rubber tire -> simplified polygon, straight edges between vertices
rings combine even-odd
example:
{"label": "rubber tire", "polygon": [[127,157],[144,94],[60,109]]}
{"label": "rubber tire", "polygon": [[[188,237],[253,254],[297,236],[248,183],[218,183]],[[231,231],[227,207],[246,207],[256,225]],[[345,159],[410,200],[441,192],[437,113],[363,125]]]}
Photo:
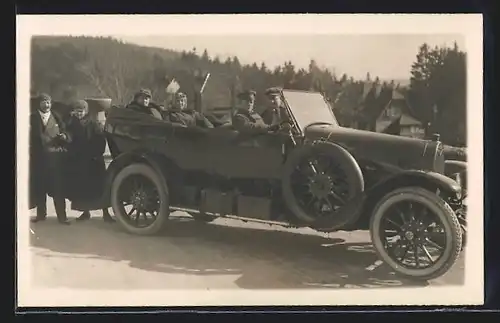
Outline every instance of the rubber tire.
{"label": "rubber tire", "polygon": [[209,223],[214,221],[214,220],[218,217],[209,215],[198,213],[194,213],[188,212],[188,213],[194,220],[198,222]]}
{"label": "rubber tire", "polygon": [[[136,163],[125,167],[119,171],[113,180],[111,188],[111,204],[118,223],[128,232],[133,234],[147,236],[156,234],[163,230],[168,220],[170,212],[169,207],[169,195],[168,187],[164,178],[148,165],[143,163]],[[150,226],[143,228],[138,228],[131,225],[126,221],[126,216],[120,212],[118,196],[118,191],[120,186],[127,177],[135,174],[139,174],[145,176],[154,183],[159,193],[160,199],[160,211],[156,220]]]}
{"label": "rubber tire", "polygon": [[[456,215],[450,206],[441,198],[434,193],[426,189],[419,187],[404,187],[395,190],[389,193],[382,198],[375,207],[370,222],[370,233],[372,242],[379,257],[396,272],[400,275],[415,280],[421,280],[425,281],[434,279],[441,276],[445,273],[453,266],[460,254],[462,246],[462,232],[460,224]],[[452,242],[447,244],[442,257],[436,264],[429,268],[423,269],[409,269],[399,266],[389,255],[384,248],[382,240],[379,235],[379,231],[380,221],[385,210],[395,203],[409,198],[423,203],[437,214],[444,225],[445,231],[447,236],[447,240]]]}
{"label": "rubber tire", "polygon": [[[282,193],[285,204],[296,218],[307,223],[313,223],[315,219],[305,212],[298,204],[293,193],[291,185],[291,175],[299,163],[306,158],[312,155],[320,153],[329,155],[333,159],[344,169],[350,183],[350,190],[348,199],[353,198],[364,191],[364,180],[362,172],[355,158],[345,149],[335,144],[327,142],[318,142],[311,145],[307,145],[299,148],[293,151],[285,163],[284,170],[282,177]],[[340,223],[333,228],[322,228],[328,232],[335,231],[344,224]]]}
{"label": "rubber tire", "polygon": [[460,176],[462,191],[462,196],[468,195],[467,194],[468,190],[467,175],[467,170],[463,170],[465,171],[460,172]]}

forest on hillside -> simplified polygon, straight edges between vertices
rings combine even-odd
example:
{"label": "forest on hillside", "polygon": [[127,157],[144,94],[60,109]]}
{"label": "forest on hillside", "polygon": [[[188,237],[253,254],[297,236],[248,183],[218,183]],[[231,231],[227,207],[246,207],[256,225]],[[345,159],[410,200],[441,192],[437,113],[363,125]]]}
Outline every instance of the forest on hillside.
{"label": "forest on hillside", "polygon": [[210,108],[234,105],[235,95],[242,89],[255,89],[258,93],[257,101],[264,102],[263,92],[267,87],[278,86],[291,89],[320,91],[331,102],[340,123],[345,126],[351,126],[363,111],[359,108],[369,100],[377,100],[376,96],[370,95],[375,88],[394,89],[402,93],[407,99],[417,119],[427,126],[429,132],[440,131],[444,142],[455,145],[464,145],[466,135],[465,123],[466,113],[466,54],[456,46],[431,48],[425,43],[417,50],[415,61],[411,68],[410,86],[404,87],[393,81],[382,81],[368,73],[364,80],[356,80],[348,75],[336,75],[330,70],[322,68],[312,59],[307,69],[298,68],[290,61],[272,69],[263,63],[241,64],[237,56],[221,61],[217,56],[212,58],[206,49],[199,53],[195,47],[189,51],[180,52],[164,49],[129,44],[110,37],[88,37],[38,36],[32,38],[31,59],[31,93],[48,92],[57,100],[79,97],[111,97],[114,104],[124,104],[130,101],[134,92],[143,87],[151,88],[155,101],[163,103],[168,99],[165,88],[174,79],[181,85],[181,90],[191,96],[199,88],[205,73],[211,74],[203,95],[203,105]]}

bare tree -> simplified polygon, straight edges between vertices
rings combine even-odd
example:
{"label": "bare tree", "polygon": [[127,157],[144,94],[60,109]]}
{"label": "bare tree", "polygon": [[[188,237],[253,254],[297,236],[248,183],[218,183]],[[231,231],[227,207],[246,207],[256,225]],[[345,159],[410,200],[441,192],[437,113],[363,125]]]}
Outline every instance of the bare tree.
{"label": "bare tree", "polygon": [[96,88],[100,95],[111,97],[115,101],[119,103],[124,103],[132,96],[134,89],[129,86],[130,80],[135,79],[134,83],[142,81],[140,75],[134,74],[132,69],[121,56],[119,50],[116,50],[108,55],[107,59],[103,61],[89,60],[78,66],[78,68],[87,78],[92,85]]}

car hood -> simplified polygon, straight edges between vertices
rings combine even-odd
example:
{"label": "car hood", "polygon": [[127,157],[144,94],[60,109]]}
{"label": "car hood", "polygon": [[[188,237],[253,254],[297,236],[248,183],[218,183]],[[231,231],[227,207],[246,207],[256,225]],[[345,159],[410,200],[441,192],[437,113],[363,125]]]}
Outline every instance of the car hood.
{"label": "car hood", "polygon": [[354,129],[330,125],[312,125],[304,129],[305,136],[307,140],[324,140],[341,145],[351,153],[358,161],[365,161],[378,164],[397,169],[421,169],[421,163],[427,147],[430,141],[400,136]]}

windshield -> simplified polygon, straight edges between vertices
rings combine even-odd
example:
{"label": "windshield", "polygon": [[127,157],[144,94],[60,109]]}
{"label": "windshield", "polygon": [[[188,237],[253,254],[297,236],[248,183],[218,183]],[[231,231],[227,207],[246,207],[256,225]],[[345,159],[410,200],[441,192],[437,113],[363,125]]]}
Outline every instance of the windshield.
{"label": "windshield", "polygon": [[323,122],[330,123],[334,125],[339,125],[331,109],[330,105],[326,102],[321,93],[315,92],[307,92],[288,90],[283,90],[283,95],[291,110],[299,126],[302,130],[312,123],[319,122]]}

